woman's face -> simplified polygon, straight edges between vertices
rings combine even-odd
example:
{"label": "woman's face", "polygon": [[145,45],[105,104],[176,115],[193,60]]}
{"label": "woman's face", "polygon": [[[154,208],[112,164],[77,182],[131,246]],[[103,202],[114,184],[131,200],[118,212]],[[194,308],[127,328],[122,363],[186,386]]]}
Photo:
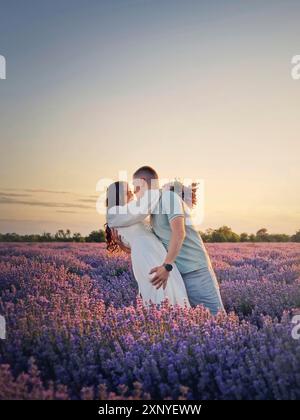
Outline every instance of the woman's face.
{"label": "woman's face", "polygon": [[130,188],[128,188],[127,195],[127,202],[129,202],[133,200],[134,196],[134,195]]}

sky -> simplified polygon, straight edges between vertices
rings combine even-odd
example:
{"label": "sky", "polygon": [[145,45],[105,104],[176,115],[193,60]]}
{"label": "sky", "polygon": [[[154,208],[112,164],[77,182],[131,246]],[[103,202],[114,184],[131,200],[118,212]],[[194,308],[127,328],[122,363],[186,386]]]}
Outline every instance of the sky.
{"label": "sky", "polygon": [[235,0],[50,0],[0,0],[0,54],[6,58],[6,80],[0,80],[0,232],[36,233],[53,232],[61,228],[84,234],[103,226],[104,220],[96,211],[97,182],[104,178],[117,180],[119,171],[127,171],[129,177],[139,167],[146,164],[155,167],[161,178],[202,179],[205,186],[203,203],[204,219],[200,229],[213,228],[226,224],[238,232],[255,232],[263,226],[271,232],[293,233],[300,228],[300,81],[291,78],[291,58],[300,54],[300,2],[296,0]]}

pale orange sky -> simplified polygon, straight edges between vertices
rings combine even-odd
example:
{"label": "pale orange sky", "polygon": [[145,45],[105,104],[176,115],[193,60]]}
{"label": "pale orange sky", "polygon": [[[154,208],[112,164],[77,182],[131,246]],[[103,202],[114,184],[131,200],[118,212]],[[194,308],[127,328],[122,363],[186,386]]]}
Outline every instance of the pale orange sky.
{"label": "pale orange sky", "polygon": [[161,177],[200,178],[205,181],[205,217],[202,229],[227,224],[237,231],[255,232],[262,226],[273,232],[293,233],[300,228],[300,148],[299,143],[300,121],[300,81],[291,79],[291,57],[299,53],[299,30],[300,4],[295,1],[236,2],[154,1],[92,2],[57,0],[45,5],[33,2],[16,9],[7,2],[0,16],[0,51],[7,59],[7,81],[0,80],[0,232],[40,232],[68,228],[85,234],[103,223],[95,209],[96,183],[102,177],[116,179],[119,170],[127,170],[130,174],[141,165],[148,164],[156,168]]}

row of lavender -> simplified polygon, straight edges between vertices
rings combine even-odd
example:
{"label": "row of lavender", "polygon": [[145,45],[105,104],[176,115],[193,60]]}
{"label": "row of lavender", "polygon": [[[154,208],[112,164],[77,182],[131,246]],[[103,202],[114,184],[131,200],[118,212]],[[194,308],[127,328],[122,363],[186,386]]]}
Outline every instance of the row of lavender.
{"label": "row of lavender", "polygon": [[300,341],[292,338],[291,316],[300,307],[299,244],[270,244],[208,245],[209,251],[220,282],[222,295],[229,315],[213,318],[202,308],[190,309],[167,306],[147,309],[136,298],[137,290],[128,259],[124,255],[109,256],[100,245],[36,245],[6,245],[0,245],[0,312],[7,320],[7,339],[0,342],[0,398],[38,398],[49,399],[84,398],[126,398],[277,399],[300,399]]}

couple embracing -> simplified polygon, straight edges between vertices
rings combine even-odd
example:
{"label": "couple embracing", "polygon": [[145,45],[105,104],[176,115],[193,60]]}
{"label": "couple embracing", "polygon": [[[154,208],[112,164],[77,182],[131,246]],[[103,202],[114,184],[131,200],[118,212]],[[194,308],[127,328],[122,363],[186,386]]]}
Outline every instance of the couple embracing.
{"label": "couple embracing", "polygon": [[[107,193],[107,216],[106,237],[108,250],[112,251],[119,248],[131,254],[133,272],[139,287],[139,291],[146,304],[150,302],[158,304],[167,298],[171,304],[191,306],[203,305],[214,315],[224,310],[217,280],[208,255],[201,238],[192,222],[189,208],[195,200],[195,192],[192,187],[189,194],[176,192],[171,184],[160,190],[158,176],[155,170],[147,165],[137,170],[133,175],[134,195],[126,182],[117,182],[109,186]],[[185,195],[189,195],[189,203],[185,203]]]}

